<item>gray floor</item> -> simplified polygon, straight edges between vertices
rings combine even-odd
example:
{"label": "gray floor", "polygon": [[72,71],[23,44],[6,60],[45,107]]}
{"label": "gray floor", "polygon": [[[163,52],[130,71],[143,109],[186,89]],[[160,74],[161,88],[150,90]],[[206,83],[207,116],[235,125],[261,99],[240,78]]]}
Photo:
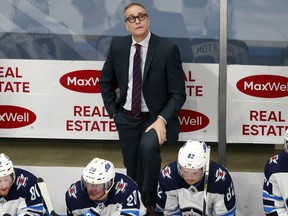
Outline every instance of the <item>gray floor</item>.
{"label": "gray floor", "polygon": [[[19,166],[23,165],[28,166],[57,166],[80,167],[84,167],[93,157],[100,157],[112,161],[117,168],[123,168],[123,161],[119,146],[117,141],[81,140],[67,140],[45,139],[28,139],[0,138],[0,152],[4,152],[11,158],[15,165]],[[266,161],[273,155],[280,152],[282,146],[275,148],[275,145],[245,144],[227,144],[226,162],[226,166],[230,171],[237,172],[262,172]],[[179,142],[173,145],[167,145],[162,146],[162,166],[176,159],[178,151],[183,142]],[[212,152],[211,159],[218,162],[218,149],[216,143],[206,143],[211,146]]]}

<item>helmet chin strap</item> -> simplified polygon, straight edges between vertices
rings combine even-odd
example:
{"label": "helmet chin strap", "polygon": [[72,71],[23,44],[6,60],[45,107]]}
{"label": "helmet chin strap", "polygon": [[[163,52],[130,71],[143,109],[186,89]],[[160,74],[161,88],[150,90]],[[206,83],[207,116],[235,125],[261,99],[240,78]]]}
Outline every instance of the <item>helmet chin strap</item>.
{"label": "helmet chin strap", "polygon": [[106,190],[102,197],[101,197],[95,201],[100,202],[101,202],[105,200],[107,198],[109,191]]}
{"label": "helmet chin strap", "polygon": [[104,200],[105,200],[109,193],[109,192],[113,186],[114,184],[114,179],[109,180],[111,181],[105,183],[105,189],[106,189],[104,194],[103,195],[103,196],[96,200],[99,201],[100,201],[100,202]]}

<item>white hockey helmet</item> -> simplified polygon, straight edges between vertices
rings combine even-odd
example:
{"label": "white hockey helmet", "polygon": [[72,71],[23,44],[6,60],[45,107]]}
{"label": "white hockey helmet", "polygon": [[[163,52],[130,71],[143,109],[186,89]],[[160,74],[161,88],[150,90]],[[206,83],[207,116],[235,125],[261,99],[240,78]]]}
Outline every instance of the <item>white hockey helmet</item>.
{"label": "white hockey helmet", "polygon": [[109,182],[111,179],[114,180],[115,174],[115,169],[113,164],[109,161],[103,159],[97,158],[95,158],[84,168],[82,176],[83,180],[87,183],[94,184],[101,184]]}
{"label": "white hockey helmet", "polygon": [[284,140],[284,148],[285,152],[287,152],[288,154],[288,128],[285,133]]}
{"label": "white hockey helmet", "polygon": [[204,142],[188,140],[184,144],[180,149],[178,153],[178,166],[185,168],[193,169],[197,169],[204,168],[206,164],[207,156],[207,147],[205,143]]}
{"label": "white hockey helmet", "polygon": [[0,155],[0,177],[8,176],[12,174],[14,175],[14,169],[13,164],[9,157],[6,154],[2,153]]}

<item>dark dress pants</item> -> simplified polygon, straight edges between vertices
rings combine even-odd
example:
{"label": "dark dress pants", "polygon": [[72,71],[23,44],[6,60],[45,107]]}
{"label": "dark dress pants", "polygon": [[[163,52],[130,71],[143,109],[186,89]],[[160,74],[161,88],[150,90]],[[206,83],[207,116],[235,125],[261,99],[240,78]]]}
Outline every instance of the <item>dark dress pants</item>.
{"label": "dark dress pants", "polygon": [[158,180],[158,176],[160,172],[161,166],[161,162],[160,147],[158,138],[155,130],[151,129],[148,133],[144,131],[155,121],[155,118],[151,116],[145,119],[136,119],[132,116],[122,111],[116,114],[115,119],[117,129],[119,136],[120,144],[124,162],[124,165],[127,171],[127,175],[131,177],[138,184],[142,199],[144,205],[147,206],[151,205],[155,206],[156,202],[157,188]]}

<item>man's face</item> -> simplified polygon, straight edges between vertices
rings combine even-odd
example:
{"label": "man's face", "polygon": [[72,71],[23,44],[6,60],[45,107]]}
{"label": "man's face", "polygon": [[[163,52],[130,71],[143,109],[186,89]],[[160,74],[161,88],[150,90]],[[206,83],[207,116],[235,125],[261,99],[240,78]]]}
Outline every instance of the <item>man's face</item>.
{"label": "man's face", "polygon": [[197,169],[193,169],[183,168],[184,167],[180,168],[183,179],[190,185],[194,185],[201,180],[201,179],[203,175],[203,168]]}
{"label": "man's face", "polygon": [[12,176],[10,175],[8,176],[0,177],[0,196],[6,197],[8,194],[12,185],[13,181]]}
{"label": "man's face", "polygon": [[126,20],[125,24],[126,28],[131,34],[136,41],[139,42],[143,40],[148,34],[149,32],[150,20],[148,16],[144,16],[144,14],[148,14],[147,13],[144,8],[141,7],[136,5],[134,5],[130,7],[125,11],[125,19],[127,19],[129,17],[134,17],[134,18],[140,15],[141,16],[146,19],[140,21],[139,18],[136,18],[135,22],[132,23],[127,20]]}
{"label": "man's face", "polygon": [[103,184],[94,184],[86,183],[86,186],[89,197],[91,200],[96,201],[103,197],[105,193],[106,189],[105,190],[105,185]]}

